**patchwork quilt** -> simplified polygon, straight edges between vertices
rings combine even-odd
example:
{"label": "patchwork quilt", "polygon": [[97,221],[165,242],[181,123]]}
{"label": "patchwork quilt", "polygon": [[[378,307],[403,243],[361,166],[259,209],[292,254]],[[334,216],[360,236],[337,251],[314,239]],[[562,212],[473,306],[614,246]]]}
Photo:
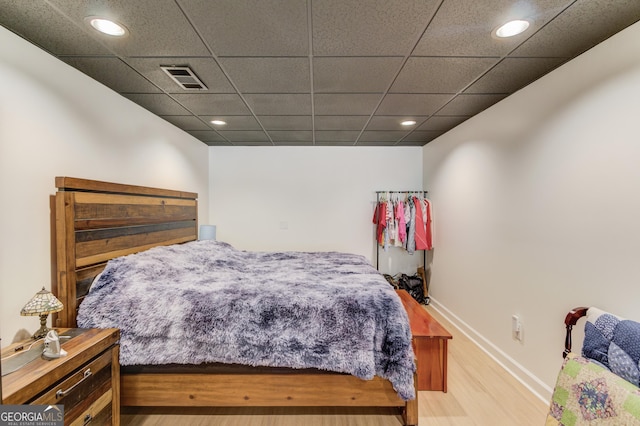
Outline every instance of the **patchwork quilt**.
{"label": "patchwork quilt", "polygon": [[616,375],[597,363],[581,357],[571,352],[565,359],[557,380],[546,422],[546,426],[607,425],[615,426],[632,425],[640,425],[640,391],[637,387]]}
{"label": "patchwork quilt", "polygon": [[596,308],[592,307],[587,310],[585,329],[585,336],[581,356],[597,361],[617,375],[627,380],[636,386],[640,386],[640,323],[622,318]]}

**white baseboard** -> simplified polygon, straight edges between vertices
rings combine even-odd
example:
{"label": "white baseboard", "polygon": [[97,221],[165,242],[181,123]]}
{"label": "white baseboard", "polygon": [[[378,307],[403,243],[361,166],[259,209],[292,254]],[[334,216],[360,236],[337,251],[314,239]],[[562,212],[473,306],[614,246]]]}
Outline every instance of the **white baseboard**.
{"label": "white baseboard", "polygon": [[430,306],[444,317],[475,344],[528,389],[538,398],[545,403],[549,403],[553,390],[536,376],[526,369],[496,346],[463,321],[435,299],[430,297]]}

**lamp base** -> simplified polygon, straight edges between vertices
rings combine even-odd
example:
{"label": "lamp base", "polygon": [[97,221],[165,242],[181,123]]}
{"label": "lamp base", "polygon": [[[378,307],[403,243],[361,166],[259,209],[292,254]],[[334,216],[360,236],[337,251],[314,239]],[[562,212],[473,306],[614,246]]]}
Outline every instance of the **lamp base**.
{"label": "lamp base", "polygon": [[46,323],[48,315],[49,314],[43,314],[41,315],[40,316],[40,328],[34,333],[32,337],[34,340],[38,340],[44,338],[51,329],[47,328]]}

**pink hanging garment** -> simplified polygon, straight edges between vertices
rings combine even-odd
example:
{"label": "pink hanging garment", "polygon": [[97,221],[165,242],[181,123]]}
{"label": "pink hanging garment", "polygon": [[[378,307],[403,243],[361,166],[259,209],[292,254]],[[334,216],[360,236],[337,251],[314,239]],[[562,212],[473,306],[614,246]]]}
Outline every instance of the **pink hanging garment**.
{"label": "pink hanging garment", "polygon": [[376,232],[376,238],[379,245],[384,245],[384,230],[386,226],[386,203],[382,202],[378,202],[376,206],[372,222],[377,225]]}
{"label": "pink hanging garment", "polygon": [[426,222],[425,226],[426,230],[426,236],[427,250],[433,249],[433,230],[432,225],[433,227],[432,214],[432,206],[431,201],[425,198],[424,202],[426,214]]}
{"label": "pink hanging garment", "polygon": [[427,250],[427,245],[425,223],[422,212],[423,208],[424,208],[420,200],[416,197],[414,197],[414,202],[416,210],[415,221],[415,236],[416,250]]}

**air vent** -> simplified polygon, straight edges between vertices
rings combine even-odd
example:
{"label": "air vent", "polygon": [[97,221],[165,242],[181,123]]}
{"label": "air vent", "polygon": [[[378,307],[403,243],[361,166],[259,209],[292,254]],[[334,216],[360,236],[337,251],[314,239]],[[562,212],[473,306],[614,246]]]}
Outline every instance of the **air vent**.
{"label": "air vent", "polygon": [[193,91],[196,90],[207,90],[207,88],[192,70],[187,66],[161,66],[164,72],[181,87],[185,90]]}

